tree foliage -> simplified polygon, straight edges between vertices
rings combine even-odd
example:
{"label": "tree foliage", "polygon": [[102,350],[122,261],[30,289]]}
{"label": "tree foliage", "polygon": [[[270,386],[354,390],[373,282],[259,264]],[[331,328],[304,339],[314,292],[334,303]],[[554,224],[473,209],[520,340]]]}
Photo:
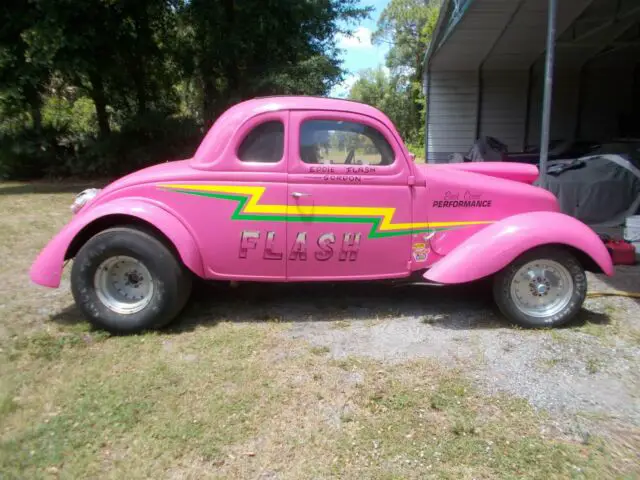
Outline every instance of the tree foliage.
{"label": "tree foliage", "polygon": [[383,110],[394,122],[406,141],[422,154],[424,147],[424,111],[426,103],[422,86],[424,56],[434,31],[440,8],[440,0],[391,0],[378,19],[377,28],[372,37],[374,43],[387,43],[390,47],[386,57],[386,70],[381,68],[362,72],[350,91],[350,98],[371,104]]}
{"label": "tree foliage", "polygon": [[252,96],[278,94],[326,94],[343,76],[335,40],[336,34],[368,15],[370,9],[359,6],[358,0],[116,0],[5,0],[0,6],[0,176],[22,176],[120,173],[146,164],[190,154],[201,134],[227,106]]}
{"label": "tree foliage", "polygon": [[371,69],[360,72],[359,77],[353,85],[350,91],[350,98],[375,106],[387,114],[407,141],[413,141],[419,134],[419,126],[416,122],[417,109],[412,89],[412,84],[403,80],[400,76],[392,75],[381,66],[376,69]]}
{"label": "tree foliage", "polygon": [[387,66],[396,74],[407,74],[413,76],[414,80],[421,81],[423,73],[423,62],[425,54],[435,28],[440,8],[440,0],[392,0],[382,13],[377,24],[377,28],[372,37],[373,42],[385,42],[391,45],[386,60]]}
{"label": "tree foliage", "polygon": [[183,37],[185,67],[202,86],[205,101],[202,114],[207,125],[229,104],[250,96],[270,94],[274,91],[284,93],[324,94],[342,77],[334,38],[340,29],[338,21],[361,18],[369,10],[358,7],[355,0],[346,0],[290,2],[279,0],[245,0],[241,2],[226,0],[215,2],[208,0],[192,0],[183,4],[184,20],[189,27]]}

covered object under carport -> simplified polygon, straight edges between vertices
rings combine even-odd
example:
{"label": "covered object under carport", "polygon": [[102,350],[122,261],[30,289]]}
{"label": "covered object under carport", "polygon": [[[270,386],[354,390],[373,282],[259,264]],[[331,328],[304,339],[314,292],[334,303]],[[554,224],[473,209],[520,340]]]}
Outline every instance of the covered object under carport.
{"label": "covered object under carport", "polygon": [[[444,0],[434,38],[426,55],[425,88],[427,93],[426,154],[428,162],[447,162],[453,153],[466,153],[479,137],[492,136],[506,144],[510,152],[521,152],[532,146],[540,146],[549,0]],[[583,140],[607,142],[620,138],[640,137],[640,0],[558,0],[556,15],[555,58],[550,134],[550,140]]]}

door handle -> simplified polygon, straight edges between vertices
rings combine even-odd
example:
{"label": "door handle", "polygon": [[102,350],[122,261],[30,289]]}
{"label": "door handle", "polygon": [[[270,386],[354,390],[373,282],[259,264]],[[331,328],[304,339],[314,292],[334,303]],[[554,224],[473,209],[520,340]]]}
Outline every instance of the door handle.
{"label": "door handle", "polygon": [[292,191],[291,196],[295,198],[298,198],[310,196],[312,195],[308,193],[297,192],[293,192]]}

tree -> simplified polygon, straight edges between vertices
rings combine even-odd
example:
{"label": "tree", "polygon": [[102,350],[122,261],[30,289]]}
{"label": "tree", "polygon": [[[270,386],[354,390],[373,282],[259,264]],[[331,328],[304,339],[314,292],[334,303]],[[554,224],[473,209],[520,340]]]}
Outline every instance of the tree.
{"label": "tree", "polygon": [[96,0],[88,0],[81,2],[70,0],[42,0],[36,4],[39,19],[33,26],[29,44],[28,55],[33,58],[47,56],[57,71],[70,83],[84,89],[94,101],[100,133],[105,138],[110,132],[107,91],[110,76],[119,70],[115,58],[115,48],[113,38],[117,33],[119,23],[114,14],[113,4]]}
{"label": "tree", "polygon": [[33,23],[38,15],[37,10],[31,2],[9,1],[0,5],[0,99],[3,103],[2,110],[8,113],[17,113],[23,108],[27,108],[30,114],[33,128],[39,132],[42,127],[42,118],[41,114],[42,96],[48,78],[50,74],[51,62],[47,55],[30,55],[30,42],[34,35]]}
{"label": "tree", "polygon": [[191,0],[182,4],[182,22],[186,27],[182,39],[185,46],[182,50],[185,70],[198,78],[202,88],[204,124],[209,125],[218,114],[230,104],[247,97],[276,93],[301,93],[322,95],[341,79],[342,73],[334,36],[344,28],[341,23],[348,23],[366,16],[371,9],[359,7],[357,0],[321,0],[298,2],[282,0],[246,0],[239,2],[232,0],[213,1],[209,0]]}
{"label": "tree", "polygon": [[150,107],[161,108],[170,95],[177,78],[177,71],[171,60],[175,41],[175,31],[177,27],[176,3],[165,0],[121,0],[113,5],[119,27],[114,37],[116,62],[123,67],[118,78],[120,86],[119,90],[126,98],[131,93],[135,101],[135,114],[144,115]]}
{"label": "tree", "polygon": [[81,2],[70,0],[41,0],[37,4],[41,19],[35,26],[30,52],[35,56],[47,51],[57,71],[70,83],[85,90],[92,99],[95,105],[100,134],[105,138],[111,132],[109,106],[117,103],[120,109],[127,109],[131,98],[135,104],[134,113],[140,115],[147,111],[150,101],[158,97],[160,90],[171,90],[173,77],[168,70],[167,52],[160,47],[161,42],[168,39],[171,23],[168,19],[172,14],[169,4],[163,0],[121,0],[117,2],[98,0],[85,0]]}
{"label": "tree", "polygon": [[380,16],[377,25],[377,29],[372,36],[374,43],[387,43],[391,46],[385,60],[389,72],[380,68],[376,70],[361,72],[360,77],[354,84],[348,97],[373,105],[382,110],[394,121],[405,140],[420,149],[424,144],[424,110],[426,103],[422,89],[423,59],[432,36],[439,13],[440,0],[391,0]]}
{"label": "tree", "polygon": [[[0,4],[0,175],[41,175],[50,172],[113,174],[166,159],[170,155],[193,151],[201,135],[200,126],[208,127],[228,105],[251,97],[278,94],[325,95],[343,76],[335,34],[348,32],[352,23],[368,15],[370,8],[360,6],[358,0],[138,0],[6,0]],[[38,162],[26,162],[37,151]],[[26,137],[32,146],[25,149]]]}
{"label": "tree", "polygon": [[392,0],[382,12],[377,24],[377,29],[372,36],[373,42],[385,42],[391,45],[386,61],[387,65],[394,74],[409,74],[415,81],[421,81],[423,72],[423,59],[433,34],[439,13],[441,0]]}
{"label": "tree", "polygon": [[406,141],[415,143],[420,132],[419,123],[416,118],[419,114],[415,106],[411,85],[403,81],[400,77],[392,75],[382,67],[360,72],[359,77],[351,88],[349,98],[375,106],[387,114],[394,123]]}

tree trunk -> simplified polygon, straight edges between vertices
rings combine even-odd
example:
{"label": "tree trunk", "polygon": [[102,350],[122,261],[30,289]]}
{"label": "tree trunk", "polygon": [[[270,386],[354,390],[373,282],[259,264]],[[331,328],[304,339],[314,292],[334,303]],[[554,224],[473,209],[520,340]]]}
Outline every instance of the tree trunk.
{"label": "tree trunk", "polygon": [[42,114],[41,110],[42,104],[42,100],[40,94],[35,88],[29,87],[26,90],[25,95],[27,102],[28,102],[34,130],[38,133],[42,131]]}
{"label": "tree trunk", "polygon": [[144,66],[140,58],[136,58],[135,54],[129,54],[126,58],[128,72],[133,82],[134,86],[137,110],[137,114],[141,115],[147,112],[148,106],[148,100],[146,80]]}
{"label": "tree trunk", "polygon": [[204,125],[206,129],[210,128],[215,120],[217,113],[216,109],[217,91],[214,79],[210,77],[203,78],[203,115]]}
{"label": "tree trunk", "polygon": [[235,38],[236,33],[235,21],[236,23],[236,11],[235,0],[225,0],[223,4],[226,20],[230,35],[227,37],[228,46],[231,50],[228,56],[230,62],[225,62],[225,74],[227,79],[228,89],[227,95],[230,101],[235,102],[241,97],[240,92],[240,82],[241,78],[239,64],[237,60],[238,53],[236,47],[238,43]]}
{"label": "tree trunk", "polygon": [[135,86],[138,111],[138,116],[147,112],[149,99],[147,92],[148,84],[146,74],[144,52],[146,51],[144,43],[150,40],[152,36],[149,26],[149,20],[146,6],[143,2],[138,5],[141,9],[134,15],[134,27],[136,31],[136,44],[135,49],[129,53],[130,68],[129,69]]}
{"label": "tree trunk", "polygon": [[107,105],[105,92],[102,77],[99,72],[94,72],[90,74],[91,90],[91,96],[95,106],[99,129],[99,136],[102,138],[107,137],[110,133],[109,119],[106,107]]}
{"label": "tree trunk", "polygon": [[36,104],[31,104],[31,115],[34,129],[37,133],[42,131],[42,121],[41,106],[41,102],[37,100]]}
{"label": "tree trunk", "polygon": [[142,64],[138,67],[134,67],[133,70],[132,75],[135,85],[136,90],[137,110],[138,115],[146,114],[147,110],[148,99],[147,95],[145,82],[144,80],[145,76]]}

